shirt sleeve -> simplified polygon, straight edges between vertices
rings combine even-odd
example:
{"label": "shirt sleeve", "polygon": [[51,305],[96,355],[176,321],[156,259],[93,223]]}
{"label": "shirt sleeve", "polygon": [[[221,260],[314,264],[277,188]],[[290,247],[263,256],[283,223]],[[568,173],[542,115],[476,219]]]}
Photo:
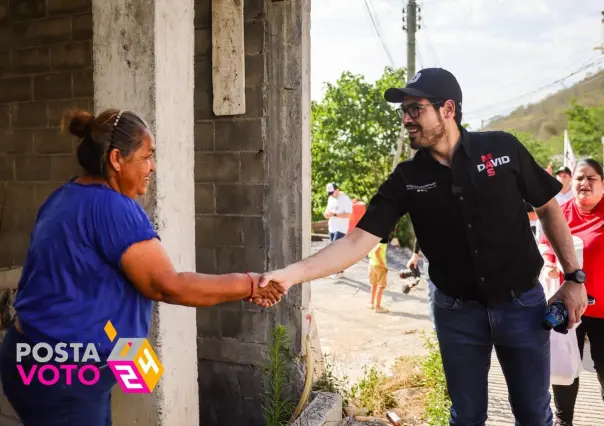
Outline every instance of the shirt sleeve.
{"label": "shirt sleeve", "polygon": [[99,209],[96,223],[98,248],[111,265],[118,269],[121,267],[121,258],[124,252],[132,245],[136,243],[154,238],[159,238],[158,233],[154,230],[153,225],[144,209],[135,201],[119,194],[112,194]]}
{"label": "shirt sleeve", "polygon": [[517,147],[518,158],[519,162],[519,174],[518,181],[521,192],[525,201],[534,207],[541,207],[553,198],[559,193],[563,185],[543,168],[537,164],[533,157],[522,143],[516,138],[510,135],[513,139]]}
{"label": "shirt sleeve", "polygon": [[400,163],[390,175],[386,181],[381,185],[376,195],[374,195],[367,207],[367,211],[360,220],[356,227],[364,230],[387,241],[390,233],[401,217],[409,211],[406,205],[406,189],[404,180],[401,169],[403,163]]}
{"label": "shirt sleeve", "polygon": [[344,213],[351,214],[353,213],[353,206],[352,201],[348,196],[344,205]]}

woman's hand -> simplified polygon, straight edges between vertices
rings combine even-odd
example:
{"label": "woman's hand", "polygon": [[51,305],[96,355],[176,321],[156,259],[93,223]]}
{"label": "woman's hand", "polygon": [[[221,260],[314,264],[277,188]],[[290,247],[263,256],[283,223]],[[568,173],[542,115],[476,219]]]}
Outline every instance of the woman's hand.
{"label": "woman's hand", "polygon": [[253,273],[249,273],[249,275],[253,281],[253,288],[252,295],[249,301],[266,308],[270,307],[279,302],[283,294],[285,294],[285,290],[276,282],[272,282],[265,287],[259,287],[259,283],[262,276],[261,274]]}
{"label": "woman's hand", "polygon": [[559,278],[561,273],[556,264],[548,261],[546,261],[544,267],[545,267],[547,272],[547,276],[550,278]]}

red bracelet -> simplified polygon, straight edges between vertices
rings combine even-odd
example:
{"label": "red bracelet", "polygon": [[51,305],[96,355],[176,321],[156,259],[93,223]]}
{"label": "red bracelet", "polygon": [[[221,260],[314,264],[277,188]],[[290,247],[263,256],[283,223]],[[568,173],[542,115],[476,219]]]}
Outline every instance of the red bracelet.
{"label": "red bracelet", "polygon": [[254,291],[254,283],[253,279],[250,274],[246,271],[244,273],[250,278],[251,282],[250,287],[251,285],[251,289],[250,296],[246,299],[249,301],[251,301]]}

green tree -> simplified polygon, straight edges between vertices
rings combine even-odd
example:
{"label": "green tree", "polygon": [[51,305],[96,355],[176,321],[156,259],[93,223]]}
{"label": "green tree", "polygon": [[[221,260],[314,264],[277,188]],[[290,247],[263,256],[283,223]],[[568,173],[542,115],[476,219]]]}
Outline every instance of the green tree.
{"label": "green tree", "polygon": [[568,118],[568,131],[573,150],[577,157],[591,157],[602,163],[603,158],[601,138],[604,136],[604,106],[588,107],[578,104],[573,101],[571,108],[566,111]]}
{"label": "green tree", "polygon": [[512,134],[517,137],[520,142],[524,145],[534,158],[537,163],[545,169],[551,161],[554,169],[559,165],[554,157],[555,153],[553,148],[551,145],[540,140],[528,132],[523,132],[511,131]]}
{"label": "green tree", "polygon": [[328,182],[337,182],[342,190],[352,197],[368,202],[391,171],[394,151],[400,130],[400,121],[394,108],[383,99],[383,92],[390,87],[400,87],[404,84],[405,74],[403,69],[394,69],[387,67],[380,79],[373,83],[367,82],[363,76],[344,72],[335,84],[327,84],[325,94],[321,102],[312,102],[312,206],[313,220],[322,220],[327,198],[325,187]]}

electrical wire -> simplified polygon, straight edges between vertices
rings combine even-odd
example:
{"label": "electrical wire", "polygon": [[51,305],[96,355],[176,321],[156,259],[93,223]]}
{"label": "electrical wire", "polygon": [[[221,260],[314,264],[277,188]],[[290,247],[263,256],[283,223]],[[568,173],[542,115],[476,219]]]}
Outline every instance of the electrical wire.
{"label": "electrical wire", "polygon": [[380,26],[371,5],[371,0],[364,0],[365,7],[368,14],[373,29],[388,60],[393,68],[396,68],[396,66],[392,56],[387,46],[381,33]]}
{"label": "electrical wire", "polygon": [[492,113],[486,113],[476,116],[476,114],[480,114],[491,109],[500,105],[519,100],[531,95],[538,93],[544,90],[563,83],[567,79],[596,66],[603,62],[604,62],[604,58],[601,58],[584,65],[567,75],[539,88],[530,91],[515,97],[502,101],[496,102],[478,109],[464,113],[464,116],[474,118],[478,118],[490,115],[497,115]]}

